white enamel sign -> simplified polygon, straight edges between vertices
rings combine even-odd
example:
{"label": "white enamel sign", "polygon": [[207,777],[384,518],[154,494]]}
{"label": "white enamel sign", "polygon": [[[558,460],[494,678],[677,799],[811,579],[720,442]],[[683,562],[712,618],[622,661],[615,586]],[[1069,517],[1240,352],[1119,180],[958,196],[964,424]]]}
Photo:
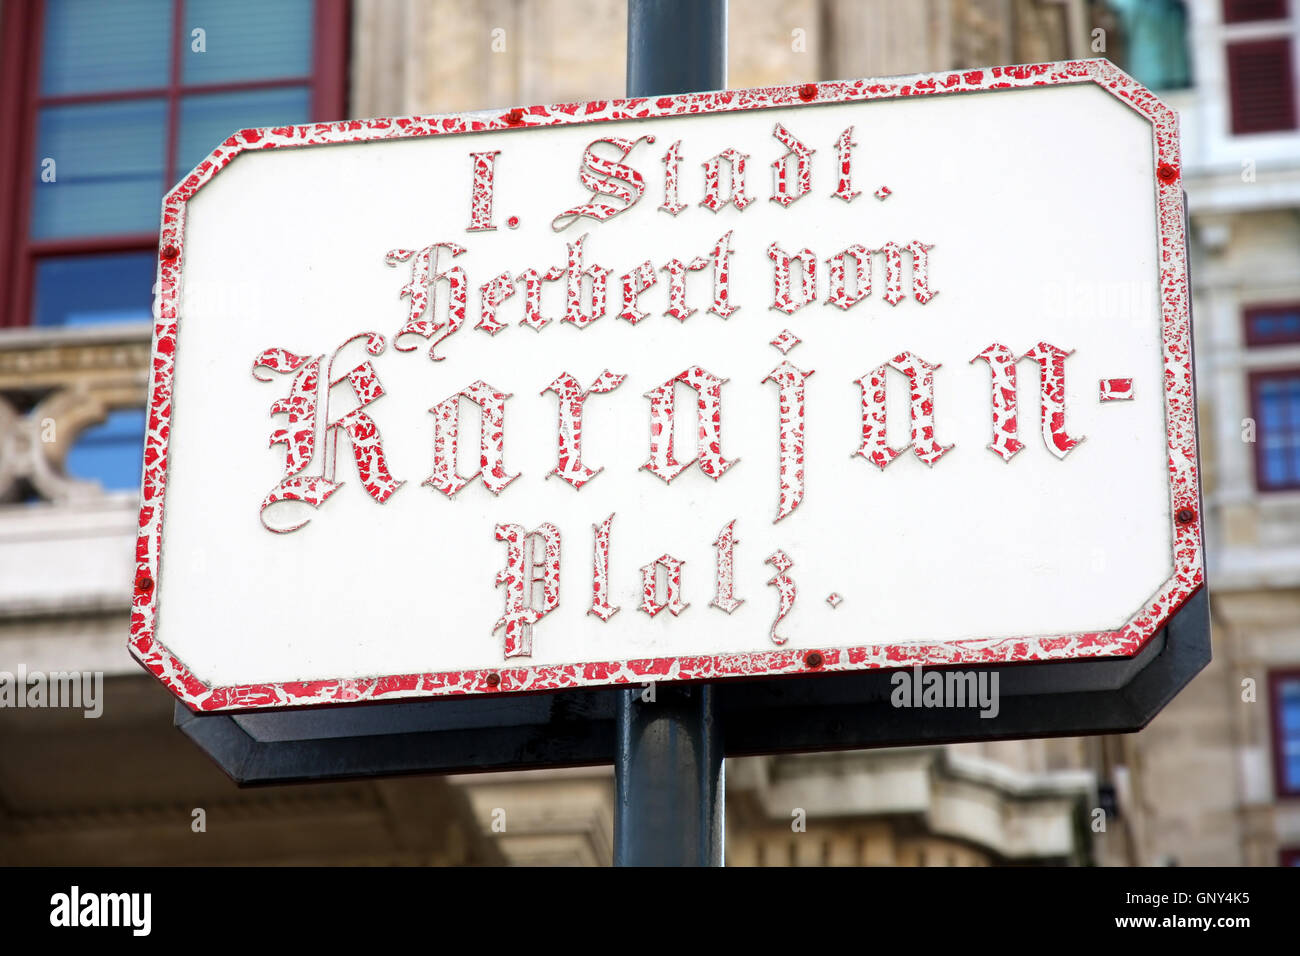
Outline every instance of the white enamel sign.
{"label": "white enamel sign", "polygon": [[131,647],[142,662],[194,708],[225,709],[910,666],[1133,655],[1201,583],[1200,526],[1179,160],[1174,114],[1102,60],[922,77],[239,132],[166,198],[160,259],[161,293]]}

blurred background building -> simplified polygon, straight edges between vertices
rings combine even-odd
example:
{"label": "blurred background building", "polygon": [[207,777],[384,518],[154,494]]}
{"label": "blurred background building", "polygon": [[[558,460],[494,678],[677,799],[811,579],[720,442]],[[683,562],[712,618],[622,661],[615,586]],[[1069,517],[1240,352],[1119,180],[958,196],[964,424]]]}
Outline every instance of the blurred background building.
{"label": "blurred background building", "polygon": [[[611,0],[0,0],[0,670],[101,671],[108,675],[103,717],[90,721],[74,710],[0,710],[0,863],[610,863],[613,799],[611,768],[237,789],[172,727],[172,700],[126,653],[160,196],[226,135],[239,128],[380,115],[441,112],[617,96],[624,91],[625,2]],[[731,0],[729,81],[733,88],[1106,55],[1156,91],[1182,115],[1185,182],[1192,228],[1195,323],[1215,661],[1141,734],[747,759],[728,762],[727,857],[735,865],[985,865],[1006,863],[1268,865],[1300,863],[1300,141],[1296,105],[1300,10],[1286,0]],[[1106,290],[1071,289],[1072,307],[1107,310]],[[206,811],[206,833],[193,831],[194,809]]]}

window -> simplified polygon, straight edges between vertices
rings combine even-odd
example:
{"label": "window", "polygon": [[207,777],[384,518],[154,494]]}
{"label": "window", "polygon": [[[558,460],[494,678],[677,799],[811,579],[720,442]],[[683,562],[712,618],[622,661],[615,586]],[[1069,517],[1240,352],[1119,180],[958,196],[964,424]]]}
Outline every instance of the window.
{"label": "window", "polygon": [[1238,135],[1293,130],[1297,127],[1293,45],[1289,36],[1289,0],[1223,0],[1223,21],[1231,33],[1233,25],[1273,22],[1277,26],[1266,31],[1277,35],[1260,38],[1256,30],[1250,40],[1227,43],[1225,49],[1232,133]]}
{"label": "window", "polygon": [[1300,671],[1274,672],[1269,679],[1273,724],[1273,741],[1276,791],[1279,797],[1300,797]]}
{"label": "window", "polygon": [[1293,490],[1300,489],[1300,368],[1282,371],[1257,372],[1250,376],[1252,414],[1257,426],[1256,443],[1256,485],[1262,491]]}
{"label": "window", "polygon": [[1240,135],[1296,129],[1296,118],[1292,44],[1288,37],[1227,43],[1226,48],[1228,81],[1233,135]]}
{"label": "window", "polygon": [[[0,88],[0,325],[66,326],[150,320],[161,197],[226,136],[241,128],[341,119],[345,111],[347,0],[45,0],[34,3],[1,3]],[[140,467],[122,467],[126,457],[138,458],[143,434],[143,416],[123,411],[84,435],[68,457],[70,471],[101,478],[107,487],[136,487]]]}
{"label": "window", "polygon": [[[6,4],[6,41],[25,31],[32,51],[18,80],[23,162],[8,188],[18,194],[11,204],[22,226],[8,267],[13,285],[0,325],[62,325],[66,314],[43,308],[50,299],[34,293],[41,288],[120,271],[135,279],[139,253],[155,251],[161,196],[225,137],[238,128],[336,119],[342,115],[343,34],[339,0],[114,0],[49,0],[31,5]],[[148,318],[151,281],[137,296],[127,318]],[[91,309],[80,316],[125,317],[121,308]]]}
{"label": "window", "polygon": [[1250,307],[1245,310],[1245,323],[1246,341],[1249,346],[1259,346],[1300,343],[1300,302]]}
{"label": "window", "polygon": [[1267,20],[1280,20],[1288,18],[1287,0],[1223,0],[1223,18],[1225,24]]}

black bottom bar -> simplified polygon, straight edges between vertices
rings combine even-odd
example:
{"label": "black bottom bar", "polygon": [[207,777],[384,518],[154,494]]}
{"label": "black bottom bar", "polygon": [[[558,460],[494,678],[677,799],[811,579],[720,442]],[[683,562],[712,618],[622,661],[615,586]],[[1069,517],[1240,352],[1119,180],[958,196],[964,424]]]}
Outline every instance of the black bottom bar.
{"label": "black bottom bar", "polygon": [[[1018,665],[966,670],[999,672],[999,714],[983,719],[975,708],[914,709],[891,706],[892,672],[883,671],[747,681],[733,680],[711,685],[714,718],[726,731],[721,744],[727,756],[1124,732],[1142,729],[1210,660],[1208,593],[1202,588],[1136,658]],[[641,688],[567,691],[492,699],[448,699],[235,715],[194,713],[178,702],[175,724],[209,754],[236,782],[247,785],[421,772],[454,773],[616,763],[619,700]],[[637,702],[641,708],[665,707],[672,684],[659,684],[655,704]]]}
{"label": "black bottom bar", "polygon": [[[5,937],[20,948],[35,935],[94,947],[133,939],[136,930],[183,953],[227,924],[252,935],[261,951],[286,943],[296,952],[305,939],[326,938],[336,952],[356,941],[373,950],[377,934],[388,946],[427,942],[434,923],[440,945],[473,948],[502,921],[493,900],[523,898],[541,914],[563,914],[580,906],[584,932],[626,938],[652,934],[628,900],[646,900],[643,910],[664,896],[662,880],[636,871],[567,871],[562,878],[548,878],[529,868],[410,872],[383,868],[265,868],[174,869],[18,869],[6,873]],[[1010,936],[1129,942],[1125,948],[1180,946],[1194,936],[1208,951],[1235,952],[1256,932],[1275,940],[1294,924],[1295,874],[1282,869],[1024,868],[867,868],[850,874],[830,869],[732,870],[727,877],[729,897],[787,903],[779,918],[737,920],[726,930],[733,949],[757,942],[759,952],[778,950],[777,940],[806,945],[811,908],[821,927],[848,921],[842,914],[867,913],[869,930],[877,938],[905,940],[915,952],[947,951],[993,944]],[[676,874],[671,891],[702,912],[719,904],[717,879],[709,873]],[[150,893],[146,921],[142,897],[117,900],[106,920],[104,906],[96,906],[98,926],[87,927],[87,896]],[[430,915],[422,921],[411,917],[413,898],[422,901]],[[69,903],[76,886],[78,928],[71,926]],[[412,882],[420,885],[420,897],[412,897]]]}

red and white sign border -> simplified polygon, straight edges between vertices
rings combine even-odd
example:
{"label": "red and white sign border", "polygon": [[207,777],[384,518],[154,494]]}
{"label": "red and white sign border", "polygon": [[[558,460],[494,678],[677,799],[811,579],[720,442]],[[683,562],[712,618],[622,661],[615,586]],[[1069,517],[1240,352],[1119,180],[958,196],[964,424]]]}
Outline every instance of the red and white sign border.
{"label": "red and white sign border", "polygon": [[[159,257],[160,305],[153,332],[152,368],[129,648],[141,664],[195,711],[218,711],[395,700],[400,698],[538,691],[667,680],[704,680],[921,666],[982,665],[1135,655],[1204,582],[1190,311],[1177,116],[1148,90],[1107,61],[1099,59],[971,70],[926,75],[551,105],[473,114],[364,120],[240,131],[226,140],[164,198]],[[1152,123],[1164,340],[1163,351],[1171,526],[1175,574],[1121,627],[1114,631],[993,639],[964,639],[939,643],[765,650],[754,653],[589,662],[577,664],[212,687],[203,682],[154,637],[175,355],[180,324],[177,313],[187,202],[229,162],[245,151],[657,117],[1090,83],[1098,85]]]}

